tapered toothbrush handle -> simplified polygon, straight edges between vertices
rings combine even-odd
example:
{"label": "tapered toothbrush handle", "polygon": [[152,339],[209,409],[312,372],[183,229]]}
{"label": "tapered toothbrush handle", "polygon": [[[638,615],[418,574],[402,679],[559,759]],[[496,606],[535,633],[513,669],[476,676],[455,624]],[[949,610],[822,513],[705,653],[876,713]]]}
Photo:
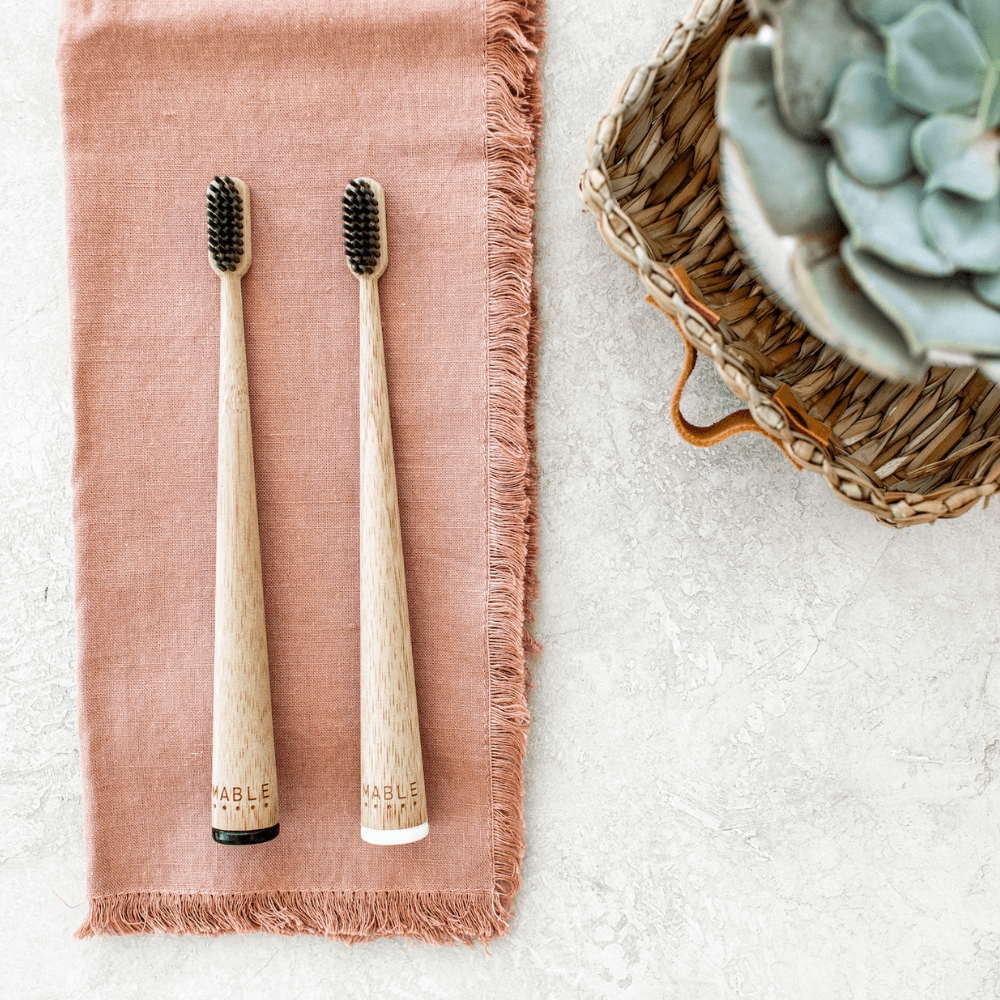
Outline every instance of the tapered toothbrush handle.
{"label": "tapered toothbrush handle", "polygon": [[212,793],[212,831],[215,841],[226,844],[250,844],[272,839],[278,834],[279,812],[253,456],[240,278],[228,274],[221,276],[221,314],[217,510]]}
{"label": "tapered toothbrush handle", "polygon": [[427,814],[396,481],[379,306],[377,278],[360,275],[360,580],[361,812],[362,839],[375,844],[401,844],[420,839],[428,833]]}

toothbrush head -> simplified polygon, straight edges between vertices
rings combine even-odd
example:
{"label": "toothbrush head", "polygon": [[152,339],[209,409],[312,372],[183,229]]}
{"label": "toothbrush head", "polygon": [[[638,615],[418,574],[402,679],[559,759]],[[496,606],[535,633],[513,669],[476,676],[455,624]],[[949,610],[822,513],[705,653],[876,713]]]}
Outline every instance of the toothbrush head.
{"label": "toothbrush head", "polygon": [[387,243],[385,219],[384,192],[380,184],[369,178],[358,178],[350,181],[342,198],[342,210],[345,253],[351,269],[359,279],[370,277],[377,279],[385,271],[387,264]]}
{"label": "toothbrush head", "polygon": [[250,240],[249,191],[245,183],[235,178],[215,176],[207,188],[207,239],[211,266],[220,275],[234,273],[236,277],[243,277],[250,265],[251,253]]}

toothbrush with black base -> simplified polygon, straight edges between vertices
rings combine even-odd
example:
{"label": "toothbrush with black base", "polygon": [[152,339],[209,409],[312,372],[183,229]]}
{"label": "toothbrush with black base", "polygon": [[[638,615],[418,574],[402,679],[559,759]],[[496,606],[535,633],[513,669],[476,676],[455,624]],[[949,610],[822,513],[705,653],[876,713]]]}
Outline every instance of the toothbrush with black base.
{"label": "toothbrush with black base", "polygon": [[251,264],[249,189],[240,179],[216,176],[207,191],[207,227],[210,264],[221,280],[221,316],[217,500],[212,789],[212,837],[223,845],[249,845],[273,840],[279,833],[278,795],[269,678],[241,290],[241,280]]}

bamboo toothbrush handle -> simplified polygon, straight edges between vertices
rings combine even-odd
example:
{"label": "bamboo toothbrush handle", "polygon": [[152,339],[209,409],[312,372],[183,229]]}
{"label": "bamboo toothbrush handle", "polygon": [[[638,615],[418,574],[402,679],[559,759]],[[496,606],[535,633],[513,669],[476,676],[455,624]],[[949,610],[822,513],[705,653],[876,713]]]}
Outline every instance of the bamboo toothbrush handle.
{"label": "bamboo toothbrush handle", "polygon": [[224,844],[260,843],[277,835],[279,817],[261,567],[240,278],[230,273],[221,275],[221,323],[218,454],[212,800],[213,839]]}
{"label": "bamboo toothbrush handle", "polygon": [[363,839],[374,844],[404,844],[427,835],[428,826],[394,462],[376,276],[359,276],[360,294],[360,660],[361,689],[361,822]]}

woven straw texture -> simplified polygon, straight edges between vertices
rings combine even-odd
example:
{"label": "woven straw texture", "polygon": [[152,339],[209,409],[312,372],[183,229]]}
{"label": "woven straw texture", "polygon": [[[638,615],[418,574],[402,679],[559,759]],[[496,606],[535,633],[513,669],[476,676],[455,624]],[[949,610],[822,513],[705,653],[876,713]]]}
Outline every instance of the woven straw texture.
{"label": "woven straw texture", "polygon": [[[838,498],[896,528],[959,515],[996,491],[1000,470],[1000,389],[973,368],[932,367],[917,382],[891,382],[871,375],[822,342],[770,300],[738,253],[726,224],[718,187],[719,155],[714,105],[719,57],[728,38],[754,29],[742,0],[698,0],[649,61],[633,69],[590,136],[579,194],[609,246],[635,269],[654,304],[669,315],[690,345],[711,358],[727,386],[748,405],[754,422],[799,466],[824,475]],[[697,296],[677,277],[689,274]]]}

